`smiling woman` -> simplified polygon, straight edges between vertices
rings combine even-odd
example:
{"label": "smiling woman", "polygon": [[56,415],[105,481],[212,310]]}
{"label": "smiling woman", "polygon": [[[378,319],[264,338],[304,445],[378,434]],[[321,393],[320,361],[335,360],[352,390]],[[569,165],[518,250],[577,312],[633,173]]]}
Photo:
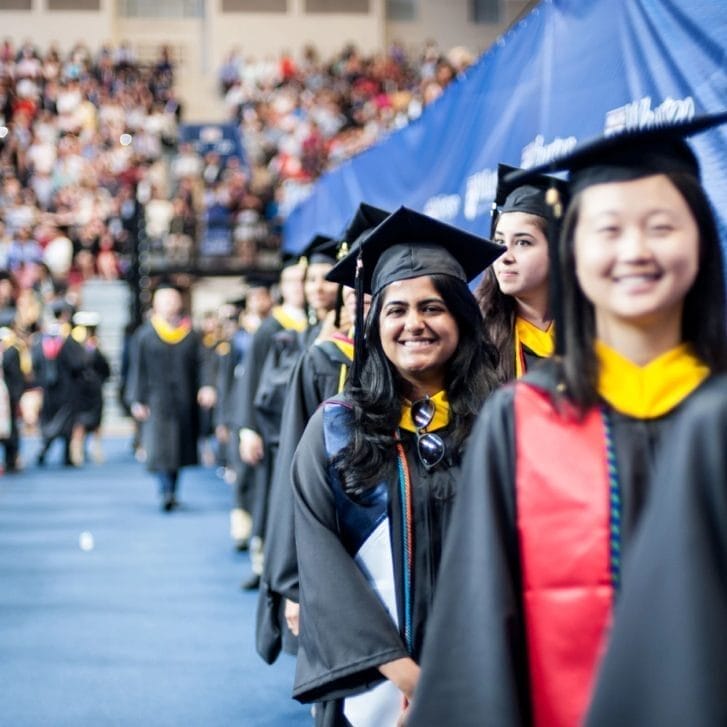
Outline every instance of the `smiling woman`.
{"label": "smiling woman", "polygon": [[359,373],[341,398],[327,401],[311,419],[295,455],[292,474],[296,500],[295,531],[300,578],[300,637],[295,696],[302,701],[320,701],[318,717],[326,724],[394,724],[411,696],[418,677],[418,665],[443,542],[456,489],[456,480],[469,431],[482,403],[495,386],[496,351],[485,334],[480,312],[467,284],[501,253],[494,244],[402,207],[376,228],[359,249],[340,261],[328,277],[373,295],[365,328],[356,330]]}
{"label": "smiling woman", "polygon": [[[727,120],[727,114],[679,126],[645,130],[597,140],[576,149],[544,171],[569,170],[569,203],[558,248],[563,317],[556,320],[565,345],[556,357],[489,398],[471,435],[458,498],[455,505],[410,720],[410,725],[479,725],[486,714],[500,727],[528,724],[572,726],[583,725],[613,616],[613,604],[621,586],[621,562],[629,553],[645,503],[662,496],[662,483],[654,480],[655,465],[664,454],[664,439],[689,401],[699,396],[713,375],[727,370],[724,269],[714,218],[699,179],[699,164],[684,137]],[[633,724],[622,715],[614,724]],[[479,604],[474,624],[472,603]],[[650,667],[643,663],[645,681]]]}
{"label": "smiling woman", "polygon": [[563,181],[546,175],[536,175],[525,184],[512,184],[506,179],[516,168],[501,164],[498,167],[498,178],[491,230],[493,241],[502,246],[504,252],[484,275],[475,293],[484,317],[486,327],[500,354],[498,373],[503,381],[521,376],[541,360],[552,355],[555,341],[555,328],[552,323],[553,314],[549,304],[550,244],[556,244],[560,221],[556,216],[556,207],[545,200],[549,188],[563,189]]}

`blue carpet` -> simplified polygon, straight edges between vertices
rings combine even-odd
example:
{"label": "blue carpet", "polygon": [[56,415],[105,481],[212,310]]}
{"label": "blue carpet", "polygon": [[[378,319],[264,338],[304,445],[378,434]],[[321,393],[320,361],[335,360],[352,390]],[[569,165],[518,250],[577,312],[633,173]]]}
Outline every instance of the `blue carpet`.
{"label": "blue carpet", "polygon": [[[128,439],[105,439],[106,463],[71,470],[54,465],[61,452],[52,451],[43,470],[29,463],[24,472],[0,477],[0,724],[16,727],[113,726],[290,726],[311,724],[309,709],[290,699],[294,660],[284,655],[272,668],[264,664],[254,651],[254,616],[257,594],[241,592],[239,582],[250,573],[248,557],[233,551],[227,530],[231,489],[206,468],[186,468],[180,480],[182,508],[169,515],[159,511],[154,479],[131,457]],[[25,459],[31,463],[38,443],[31,441],[25,445]]]}

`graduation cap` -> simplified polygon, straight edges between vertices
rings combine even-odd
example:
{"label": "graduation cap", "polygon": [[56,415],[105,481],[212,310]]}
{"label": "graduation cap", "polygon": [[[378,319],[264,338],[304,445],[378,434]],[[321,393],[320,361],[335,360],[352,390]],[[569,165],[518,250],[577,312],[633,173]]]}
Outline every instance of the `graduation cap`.
{"label": "graduation cap", "polygon": [[[243,282],[248,290],[256,288],[264,288],[269,290],[272,286],[274,282],[271,278],[260,275],[251,274],[244,277]],[[244,297],[241,303],[238,301],[234,301],[234,303],[239,305],[244,303]]]}
{"label": "graduation cap", "polygon": [[335,264],[338,247],[338,240],[328,236],[320,234],[316,234],[305,248],[300,255],[300,262],[305,265],[324,263]]}
{"label": "graduation cap", "polygon": [[578,145],[565,155],[531,169],[515,172],[507,177],[509,183],[527,183],[537,174],[569,171],[568,189],[571,196],[590,186],[610,182],[629,181],[656,174],[680,172],[699,178],[699,163],[686,138],[714,127],[727,121],[727,110],[719,113],[700,116],[689,121],[673,124],[654,126],[596,138]]}
{"label": "graduation cap", "polygon": [[536,174],[530,175],[524,184],[511,181],[513,174],[523,170],[501,163],[498,167],[498,176],[496,194],[493,204],[490,234],[493,238],[499,215],[510,212],[522,212],[539,216],[549,221],[556,217],[554,208],[545,200],[549,189],[556,188],[560,193],[562,198],[565,194],[566,186],[565,181],[548,175]]}
{"label": "graduation cap", "polygon": [[[362,244],[363,240],[380,224],[391,214],[387,211],[362,202],[359,206],[352,219],[342,234],[337,254],[337,260],[341,260],[352,250]],[[327,279],[334,282],[341,282],[329,273]]]}
{"label": "graduation cap", "polygon": [[358,247],[337,263],[332,279],[355,288],[357,296],[357,321],[355,343],[353,382],[358,383],[363,355],[363,325],[358,325],[363,319],[363,293],[375,295],[393,282],[424,276],[445,275],[456,278],[466,283],[473,279],[503,253],[503,248],[485,239],[405,207],[401,207],[376,227]]}
{"label": "graduation cap", "polygon": [[283,252],[281,259],[281,270],[286,268],[295,266],[299,264],[300,260],[300,256],[297,254],[287,252]]}
{"label": "graduation cap", "polygon": [[362,292],[376,294],[392,282],[423,276],[442,274],[458,278],[464,282],[472,280],[502,254],[502,248],[490,241],[405,207],[400,207],[373,230],[357,250],[351,252],[336,265],[329,278],[353,287],[357,279],[362,283]]}
{"label": "graduation cap", "polygon": [[[344,231],[338,245],[337,260],[340,261],[353,251],[357,251],[373,230],[389,216],[389,212],[362,202],[348,225]],[[341,271],[335,265],[325,277],[328,281],[340,283],[337,297],[335,321],[334,325],[339,328],[341,311],[343,304],[343,287],[346,283],[345,278],[340,277]],[[358,307],[354,325],[355,329],[363,329],[363,306],[359,311]]]}
{"label": "graduation cap", "polygon": [[100,322],[100,316],[98,313],[89,311],[79,311],[74,314],[72,320],[75,325],[83,326],[87,328],[94,328],[98,326]]}

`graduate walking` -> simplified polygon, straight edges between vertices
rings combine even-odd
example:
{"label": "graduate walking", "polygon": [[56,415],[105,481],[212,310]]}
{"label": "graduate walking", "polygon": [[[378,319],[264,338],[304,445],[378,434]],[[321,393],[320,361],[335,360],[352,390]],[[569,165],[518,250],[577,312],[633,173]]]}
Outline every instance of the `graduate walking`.
{"label": "graduate walking", "polygon": [[132,415],[143,424],[142,434],[147,457],[145,466],[158,477],[162,509],[167,512],[177,507],[178,476],[181,468],[198,463],[199,406],[209,408],[215,405],[215,390],[204,367],[205,356],[199,336],[192,328],[190,320],[183,314],[183,301],[180,291],[171,287],[159,287],[153,297],[151,318],[137,334],[131,362],[128,389]]}

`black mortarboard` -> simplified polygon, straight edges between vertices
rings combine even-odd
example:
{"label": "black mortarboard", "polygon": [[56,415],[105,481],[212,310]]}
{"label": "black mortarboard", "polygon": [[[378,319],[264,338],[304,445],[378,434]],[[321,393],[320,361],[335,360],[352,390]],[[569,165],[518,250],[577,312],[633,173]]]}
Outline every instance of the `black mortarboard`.
{"label": "black mortarboard", "polygon": [[322,234],[316,234],[306,247],[302,252],[300,258],[304,264],[328,263],[335,264],[338,245],[338,240]]}
{"label": "black mortarboard", "polygon": [[[358,250],[374,229],[391,214],[384,210],[362,202],[343,233],[338,245],[337,260],[342,260],[350,253]],[[339,279],[340,271],[335,265],[326,276],[326,280],[339,283],[336,308],[335,327],[339,327],[341,309],[343,305],[343,287],[346,283],[346,279]],[[354,327],[358,329],[363,329],[363,306],[357,306]],[[362,295],[362,290],[357,291],[357,296]]]}
{"label": "black mortarboard", "polygon": [[[387,211],[373,206],[366,203],[361,203],[358,208],[352,219],[344,231],[339,242],[339,247],[337,259],[342,259],[352,250],[358,245],[360,245],[369,234],[391,214]],[[329,273],[328,279],[334,282],[342,282],[332,278]]]}
{"label": "black mortarboard", "polygon": [[247,289],[258,288],[263,288],[270,289],[274,282],[274,280],[269,277],[262,276],[262,275],[251,274],[244,277],[243,281]]}
{"label": "black mortarboard", "polygon": [[547,175],[533,174],[528,177],[527,183],[523,184],[513,183],[509,181],[514,173],[522,170],[505,164],[498,164],[498,176],[496,194],[493,205],[490,235],[493,236],[499,215],[510,212],[522,212],[539,216],[549,221],[555,216],[553,208],[546,199],[547,191],[555,186],[560,192],[562,196],[565,192],[566,184],[563,180]]}
{"label": "black mortarboard", "polygon": [[281,269],[284,269],[288,267],[292,267],[299,264],[300,260],[300,255],[292,253],[284,252],[281,258]]}
{"label": "black mortarboard", "polygon": [[508,179],[508,183],[528,183],[533,175],[545,172],[570,171],[568,188],[571,196],[591,185],[620,181],[627,181],[662,173],[683,172],[699,178],[699,164],[694,153],[686,141],[686,137],[702,132],[727,121],[727,110],[719,113],[701,116],[686,122],[658,125],[597,138],[578,145],[567,154],[537,167],[513,173]]}
{"label": "black mortarboard", "polygon": [[363,292],[375,294],[392,282],[421,276],[441,274],[455,277],[465,282],[472,280],[495,260],[503,251],[501,247],[485,239],[402,206],[375,228],[363,243],[359,251],[354,251],[338,262],[329,278],[353,287],[359,267],[363,284]]}

